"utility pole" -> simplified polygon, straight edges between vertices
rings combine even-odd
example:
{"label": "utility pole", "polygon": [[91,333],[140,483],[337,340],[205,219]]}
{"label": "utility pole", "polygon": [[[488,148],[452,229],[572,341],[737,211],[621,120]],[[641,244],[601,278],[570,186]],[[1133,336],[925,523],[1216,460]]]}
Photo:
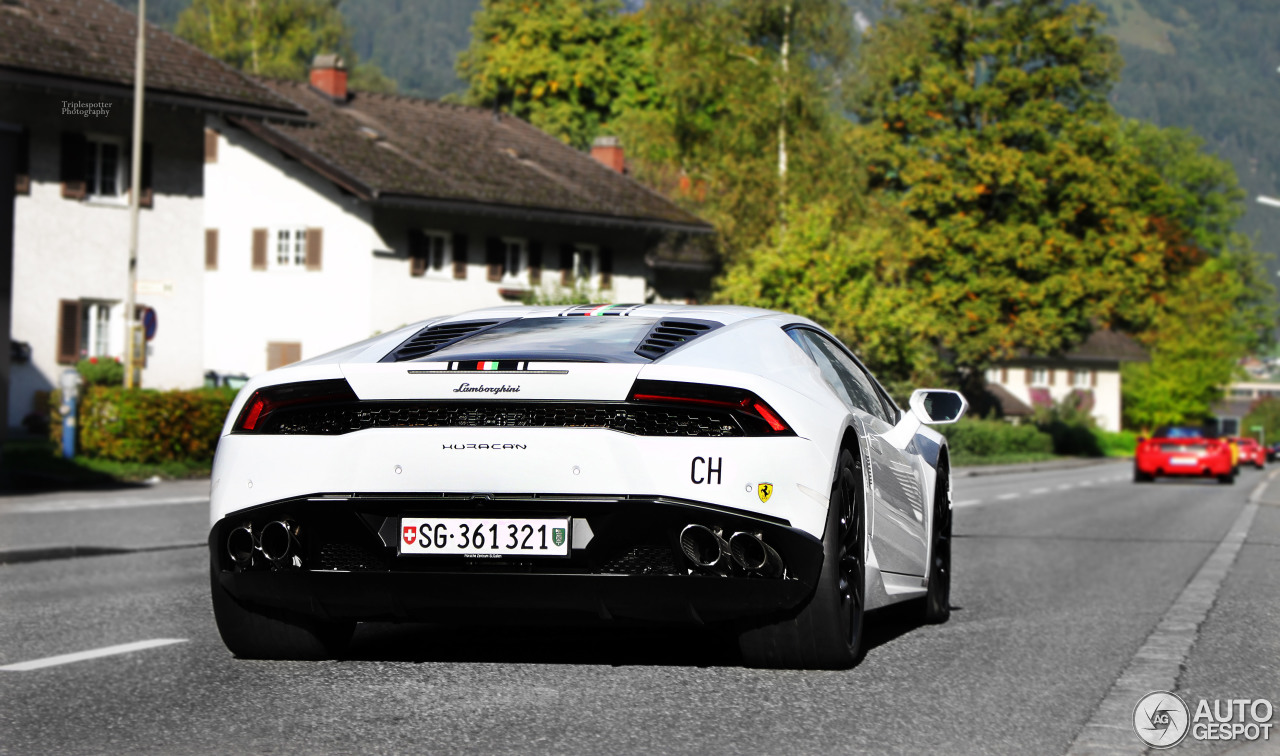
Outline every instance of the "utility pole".
{"label": "utility pole", "polygon": [[135,346],[138,335],[138,326],[136,320],[136,298],[139,219],[141,187],[141,177],[145,74],[145,64],[146,0],[138,0],[138,19],[136,49],[134,95],[134,113],[132,138],[130,204],[130,224],[128,274],[128,283],[124,316],[125,332],[124,388],[135,388],[140,381],[135,379]]}

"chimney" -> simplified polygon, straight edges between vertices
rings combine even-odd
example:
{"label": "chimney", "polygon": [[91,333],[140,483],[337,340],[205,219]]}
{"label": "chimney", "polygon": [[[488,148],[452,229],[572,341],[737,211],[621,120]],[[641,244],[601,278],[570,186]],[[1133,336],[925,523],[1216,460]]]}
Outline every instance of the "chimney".
{"label": "chimney", "polygon": [[603,136],[594,138],[591,149],[591,156],[600,163],[620,173],[626,173],[625,166],[624,151],[618,137],[610,136]]}
{"label": "chimney", "polygon": [[347,73],[344,62],[341,57],[335,54],[319,54],[313,60],[310,72],[310,84],[312,88],[336,102],[345,102],[347,98]]}

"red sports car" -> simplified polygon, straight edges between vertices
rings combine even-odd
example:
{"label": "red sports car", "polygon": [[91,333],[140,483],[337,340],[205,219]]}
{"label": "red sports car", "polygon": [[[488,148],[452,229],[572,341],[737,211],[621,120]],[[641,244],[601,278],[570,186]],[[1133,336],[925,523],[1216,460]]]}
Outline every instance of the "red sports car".
{"label": "red sports car", "polygon": [[1235,442],[1239,449],[1239,464],[1251,463],[1258,469],[1264,468],[1266,460],[1266,449],[1258,443],[1255,439],[1247,437],[1232,437],[1231,440]]}
{"label": "red sports car", "polygon": [[1179,476],[1216,477],[1221,484],[1233,484],[1235,479],[1231,445],[1228,439],[1213,437],[1204,428],[1181,426],[1159,428],[1152,437],[1140,440],[1135,451],[1134,482],[1150,482],[1158,476]]}

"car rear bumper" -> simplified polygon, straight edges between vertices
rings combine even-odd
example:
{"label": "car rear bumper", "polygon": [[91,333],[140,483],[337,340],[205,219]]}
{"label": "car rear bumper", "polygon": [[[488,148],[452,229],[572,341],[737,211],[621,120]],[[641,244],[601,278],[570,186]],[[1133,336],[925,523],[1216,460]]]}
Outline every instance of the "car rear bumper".
{"label": "car rear bumper", "polygon": [[[632,620],[699,624],[730,621],[781,613],[800,605],[813,591],[822,562],[822,542],[786,522],[696,502],[658,497],[557,495],[519,496],[421,494],[410,496],[324,494],[275,502],[224,517],[209,532],[211,567],[219,585],[242,604],[327,619],[397,620],[463,623],[492,620]],[[535,516],[539,514],[572,517],[574,536],[568,558],[489,558],[401,555],[396,542],[401,516]],[[728,556],[714,567],[696,568],[680,549],[679,534],[689,524],[703,525],[725,534],[748,532],[756,534],[780,556],[784,569],[773,575],[747,572]],[[290,557],[272,562],[257,550],[248,561],[233,561],[227,543],[232,531],[247,524],[255,534],[274,521],[288,521],[297,535]]]}
{"label": "car rear bumper", "polygon": [[1224,455],[1197,458],[1194,463],[1174,463],[1171,458],[1175,455],[1147,455],[1138,457],[1135,462],[1138,470],[1144,474],[1159,476],[1207,477],[1231,474],[1233,468],[1229,458]]}

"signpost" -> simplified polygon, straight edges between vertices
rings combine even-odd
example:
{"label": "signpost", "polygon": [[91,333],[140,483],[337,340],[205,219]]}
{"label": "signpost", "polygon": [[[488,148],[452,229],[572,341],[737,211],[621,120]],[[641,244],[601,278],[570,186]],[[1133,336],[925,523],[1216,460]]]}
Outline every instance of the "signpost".
{"label": "signpost", "polygon": [[1254,425],[1250,426],[1250,430],[1259,433],[1259,442],[1261,446],[1265,447],[1265,430],[1264,426],[1260,425]]}

